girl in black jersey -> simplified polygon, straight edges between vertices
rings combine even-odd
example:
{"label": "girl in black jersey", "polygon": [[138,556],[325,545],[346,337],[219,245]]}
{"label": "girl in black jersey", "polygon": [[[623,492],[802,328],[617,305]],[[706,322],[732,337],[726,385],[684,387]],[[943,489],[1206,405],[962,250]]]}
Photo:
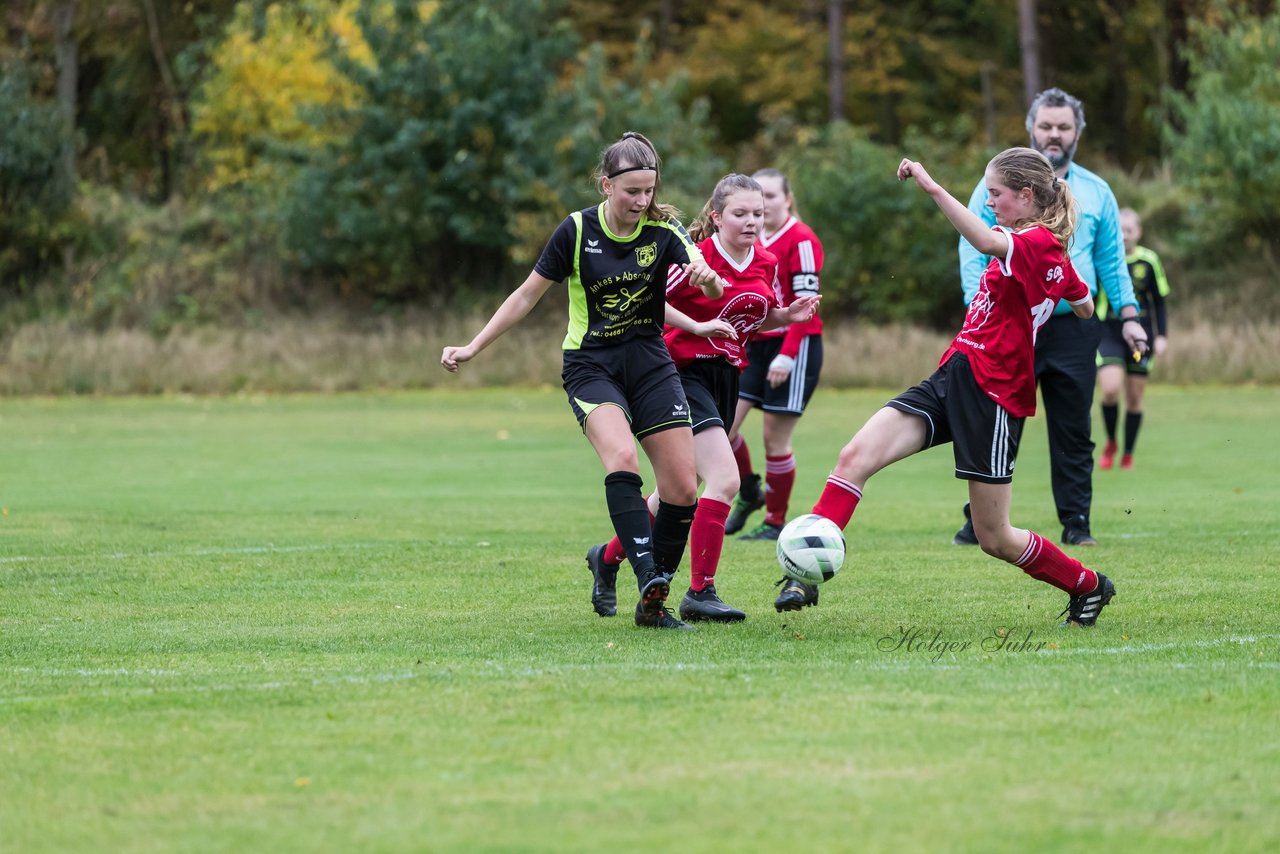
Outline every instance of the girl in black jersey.
{"label": "girl in black jersey", "polygon": [[[674,365],[662,339],[667,271],[672,263],[687,269],[689,283],[715,299],[724,291],[721,280],[705,262],[678,219],[674,208],[657,203],[661,162],[652,144],[643,135],[629,131],[603,151],[597,173],[605,200],[597,206],[572,213],[557,227],[529,277],[508,297],[469,345],[444,347],[441,365],[453,373],[525,316],[554,283],[566,281],[570,299],[562,378],[571,408],[605,468],[605,498],[615,529],[636,574],[640,595],[635,614],[636,625],[665,628],[689,628],[666,611],[671,579],[684,553],[697,500],[693,437],[688,404]],[[652,525],[644,498],[635,441],[639,441],[651,463],[662,500]],[[596,578],[596,584],[611,586],[616,578]]]}

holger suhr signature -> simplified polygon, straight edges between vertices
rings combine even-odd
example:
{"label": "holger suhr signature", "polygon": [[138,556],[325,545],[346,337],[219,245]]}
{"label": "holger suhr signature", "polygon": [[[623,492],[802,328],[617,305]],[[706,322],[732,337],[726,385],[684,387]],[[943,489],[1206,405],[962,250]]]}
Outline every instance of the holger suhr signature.
{"label": "holger suhr signature", "polygon": [[915,626],[899,626],[896,632],[880,638],[875,646],[881,651],[888,652],[899,651],[924,654],[936,661],[947,655],[953,655],[971,650],[980,650],[984,652],[1035,652],[1056,646],[1047,641],[1034,639],[1032,630],[1010,629],[998,628],[976,642],[971,639],[945,637],[941,629],[928,629]]}

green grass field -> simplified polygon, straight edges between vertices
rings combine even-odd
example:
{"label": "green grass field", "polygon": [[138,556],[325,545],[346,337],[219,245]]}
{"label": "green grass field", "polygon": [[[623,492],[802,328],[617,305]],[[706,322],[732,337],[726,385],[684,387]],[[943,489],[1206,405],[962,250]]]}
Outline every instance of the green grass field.
{"label": "green grass field", "polygon": [[[617,619],[592,614],[583,553],[609,534],[599,467],[556,389],[220,399],[7,399],[0,410],[0,851],[1056,851],[1275,851],[1280,844],[1280,469],[1275,452],[1280,394],[1260,388],[1172,389],[1153,387],[1135,471],[1096,473],[1093,526],[1102,546],[1072,553],[1115,578],[1119,594],[1093,631],[1056,629],[1066,596],[977,551],[950,546],[964,494],[945,449],[915,457],[874,478],[848,532],[850,560],[813,609],[781,616],[771,609],[778,573],[770,545],[728,542],[718,582],[722,596],[750,613],[746,623],[675,634],[634,628],[625,591]],[[793,512],[807,510],[846,438],[888,394],[821,392],[796,438],[800,472]],[[1015,489],[1014,522],[1056,537],[1042,419],[1028,421]],[[888,648],[918,629],[918,644]]]}

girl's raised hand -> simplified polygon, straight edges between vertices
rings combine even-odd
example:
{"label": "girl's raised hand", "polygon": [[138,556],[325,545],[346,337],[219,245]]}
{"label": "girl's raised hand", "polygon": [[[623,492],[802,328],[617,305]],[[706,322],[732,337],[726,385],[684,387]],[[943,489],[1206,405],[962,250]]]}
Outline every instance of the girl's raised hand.
{"label": "girl's raised hand", "polygon": [[474,354],[469,347],[457,347],[451,346],[444,348],[442,353],[441,364],[444,369],[451,372],[457,372],[460,364],[472,359]]}
{"label": "girl's raised hand", "polygon": [[904,158],[898,167],[897,176],[900,181],[904,181],[913,177],[922,190],[931,193],[939,187],[920,163]]}

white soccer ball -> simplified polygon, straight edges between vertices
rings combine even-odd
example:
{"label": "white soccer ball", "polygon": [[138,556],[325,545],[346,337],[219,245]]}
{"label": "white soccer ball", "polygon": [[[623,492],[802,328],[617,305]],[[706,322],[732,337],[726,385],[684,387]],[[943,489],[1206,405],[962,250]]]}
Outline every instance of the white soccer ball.
{"label": "white soccer ball", "polygon": [[795,580],[811,584],[819,584],[831,579],[841,568],[845,557],[845,541],[842,531],[833,521],[816,514],[805,514],[794,519],[785,525],[777,540],[777,559],[785,575]]}

